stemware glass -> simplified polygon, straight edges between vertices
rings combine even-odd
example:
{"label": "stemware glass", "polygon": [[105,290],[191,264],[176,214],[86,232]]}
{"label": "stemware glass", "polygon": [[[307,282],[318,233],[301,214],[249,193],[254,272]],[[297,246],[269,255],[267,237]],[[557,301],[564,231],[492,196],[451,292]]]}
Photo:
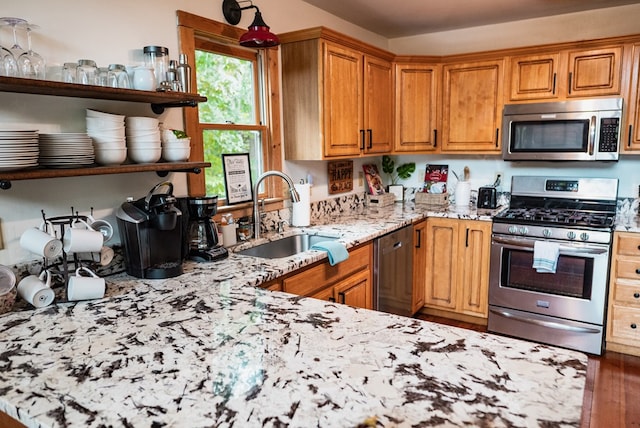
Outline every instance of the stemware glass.
{"label": "stemware glass", "polygon": [[40,79],[44,79],[46,70],[45,61],[43,57],[32,49],[32,45],[31,32],[39,27],[33,24],[28,24],[27,22],[26,26],[28,49],[18,57],[17,61],[18,63],[18,68],[21,76],[27,78]]}
{"label": "stemware glass", "polygon": [[10,26],[12,29],[14,41],[13,45],[9,49],[15,58],[18,58],[25,50],[19,45],[17,37],[17,28],[26,26],[27,22],[25,19],[12,17],[0,17],[0,23],[6,26]]}
{"label": "stemware glass", "polygon": [[18,24],[25,21],[19,18],[2,17],[4,18],[0,18],[0,26],[10,26],[13,28],[14,44],[10,49],[0,45],[0,75],[11,77],[15,77],[18,76],[18,70],[16,56],[14,50],[21,53],[22,51],[17,42],[16,28]]}

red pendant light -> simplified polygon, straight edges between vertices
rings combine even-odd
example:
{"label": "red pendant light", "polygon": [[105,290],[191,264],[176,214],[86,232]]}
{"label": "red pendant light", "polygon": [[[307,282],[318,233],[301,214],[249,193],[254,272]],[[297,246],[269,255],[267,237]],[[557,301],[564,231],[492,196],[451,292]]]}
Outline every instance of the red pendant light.
{"label": "red pendant light", "polygon": [[240,7],[239,2],[235,0],[224,0],[222,6],[224,18],[232,25],[238,24],[241,18],[242,11],[251,8],[256,9],[255,17],[247,32],[240,37],[239,42],[241,46],[256,48],[266,48],[276,46],[280,44],[278,37],[270,31],[270,27],[265,23],[257,6],[254,6],[250,0],[240,1],[242,3],[250,3],[250,5],[245,7]]}

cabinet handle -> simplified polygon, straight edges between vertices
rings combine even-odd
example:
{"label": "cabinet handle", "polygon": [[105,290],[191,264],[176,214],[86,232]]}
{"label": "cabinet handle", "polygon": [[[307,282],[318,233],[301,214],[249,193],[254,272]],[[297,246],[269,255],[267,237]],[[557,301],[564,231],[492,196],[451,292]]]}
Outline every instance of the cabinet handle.
{"label": "cabinet handle", "polygon": [[421,230],[416,230],[417,244],[416,242],[415,248],[421,248]]}
{"label": "cabinet handle", "polygon": [[552,91],[552,95],[553,93],[555,96],[556,90],[556,78],[557,76],[555,72],[553,75]]}
{"label": "cabinet handle", "polygon": [[[629,127],[628,138],[628,147],[631,147],[632,139],[632,126],[630,123]],[[640,249],[640,246],[639,247]]]}
{"label": "cabinet handle", "polygon": [[497,149],[499,146],[499,128],[496,128],[495,146]]}
{"label": "cabinet handle", "polygon": [[364,150],[365,148],[365,132],[362,128],[359,132],[360,132],[361,140],[360,150]]}
{"label": "cabinet handle", "polygon": [[633,294],[633,297],[637,299],[640,298],[640,293],[636,292]]}
{"label": "cabinet handle", "polygon": [[636,329],[637,327],[638,326],[634,323],[633,323],[629,326],[633,329]]}
{"label": "cabinet handle", "polygon": [[369,139],[368,149],[372,149],[372,129],[368,129],[367,131]]}
{"label": "cabinet handle", "polygon": [[640,276],[640,268],[638,268],[635,270],[636,274],[639,274]]}
{"label": "cabinet handle", "polygon": [[346,297],[344,292],[341,292],[338,294],[340,299],[340,303],[345,304],[346,300]]}
{"label": "cabinet handle", "polygon": [[469,245],[469,228],[467,228],[466,231],[465,243],[465,247],[468,247]]}
{"label": "cabinet handle", "polygon": [[335,303],[335,301],[336,301],[334,297],[330,297],[329,296],[328,301]]}
{"label": "cabinet handle", "polygon": [[571,94],[572,84],[572,72],[569,73],[568,86],[568,94]]}
{"label": "cabinet handle", "polygon": [[434,129],[433,134],[434,132],[434,142],[433,147],[436,148],[437,146],[437,129]]}
{"label": "cabinet handle", "polygon": [[639,251],[640,249],[640,245],[636,248],[638,248]]}

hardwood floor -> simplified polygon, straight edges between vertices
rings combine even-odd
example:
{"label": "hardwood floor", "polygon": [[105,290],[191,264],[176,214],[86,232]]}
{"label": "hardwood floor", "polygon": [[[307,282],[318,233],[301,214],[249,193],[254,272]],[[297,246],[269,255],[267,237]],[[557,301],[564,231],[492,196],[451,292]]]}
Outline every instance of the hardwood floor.
{"label": "hardwood floor", "polygon": [[[602,356],[589,356],[582,413],[581,428],[617,428],[640,427],[640,358],[614,352],[607,352]],[[487,327],[462,322],[418,314],[417,318],[434,322],[485,332]]]}

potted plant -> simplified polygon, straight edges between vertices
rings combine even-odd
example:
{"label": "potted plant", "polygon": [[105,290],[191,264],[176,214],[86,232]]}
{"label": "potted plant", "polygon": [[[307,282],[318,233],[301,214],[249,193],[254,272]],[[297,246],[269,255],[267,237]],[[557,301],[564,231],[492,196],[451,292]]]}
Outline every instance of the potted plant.
{"label": "potted plant", "polygon": [[396,168],[394,159],[387,155],[383,155],[382,160],[382,171],[390,177],[391,183],[388,187],[389,192],[395,194],[395,201],[403,201],[404,197],[404,186],[398,184],[398,180],[405,180],[409,178],[415,170],[416,166],[414,162],[406,163],[399,165]]}

